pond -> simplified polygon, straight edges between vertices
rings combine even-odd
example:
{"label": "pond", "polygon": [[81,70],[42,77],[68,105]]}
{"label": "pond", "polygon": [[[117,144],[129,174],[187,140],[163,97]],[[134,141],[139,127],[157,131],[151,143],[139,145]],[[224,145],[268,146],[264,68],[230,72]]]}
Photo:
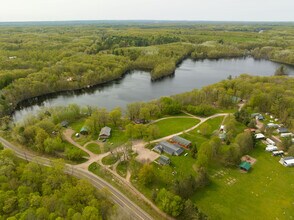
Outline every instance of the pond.
{"label": "pond", "polygon": [[[280,64],[265,60],[256,60],[250,57],[244,58],[227,59],[209,60],[205,60],[195,61],[188,59],[182,62],[176,70],[173,76],[166,77],[157,81],[151,81],[150,73],[142,71],[133,71],[127,74],[121,79],[109,83],[78,91],[74,91],[51,95],[46,96],[29,100],[19,106],[13,115],[14,121],[19,121],[29,114],[33,114],[44,106],[47,107],[62,105],[66,105],[74,103],[83,106],[89,105],[107,108],[109,110],[115,107],[124,107],[129,103],[139,101],[146,101],[158,98],[162,96],[167,96],[189,91],[195,88],[200,88],[207,85],[215,83],[227,78],[231,75],[233,77],[237,76],[243,73],[254,75],[266,76],[273,75],[275,71],[280,65]],[[294,76],[294,67],[286,66],[290,75]]]}

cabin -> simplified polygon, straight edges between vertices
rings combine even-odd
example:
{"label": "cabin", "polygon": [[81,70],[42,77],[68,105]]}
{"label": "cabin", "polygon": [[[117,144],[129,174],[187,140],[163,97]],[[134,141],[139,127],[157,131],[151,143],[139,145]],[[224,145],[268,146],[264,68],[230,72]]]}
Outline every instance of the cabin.
{"label": "cabin", "polygon": [[83,126],[80,131],[80,134],[84,135],[88,135],[89,133],[89,129],[85,126]]}
{"label": "cabin", "polygon": [[174,155],[177,156],[181,155],[184,151],[183,148],[180,147],[166,141],[163,141],[159,143],[152,149],[155,151],[159,153],[163,153],[164,152],[170,155]]}
{"label": "cabin", "polygon": [[99,138],[106,139],[110,137],[111,133],[111,128],[106,126],[107,127],[103,127],[100,132],[99,137]]}
{"label": "cabin", "polygon": [[251,164],[248,162],[244,161],[240,163],[242,164],[239,165],[239,168],[243,171],[248,172],[251,168]]}
{"label": "cabin", "polygon": [[171,159],[163,155],[162,154],[159,158],[158,163],[161,165],[169,165],[171,161],[169,160]]}
{"label": "cabin", "polygon": [[190,148],[192,143],[191,142],[191,141],[185,139],[179,136],[174,136],[168,141],[174,144],[176,144],[187,149],[189,149]]}
{"label": "cabin", "polygon": [[261,133],[259,133],[255,135],[255,138],[258,139],[265,139],[265,136]]}
{"label": "cabin", "polygon": [[294,165],[294,157],[283,157],[285,158],[281,158],[279,162],[284,166],[287,167],[293,167]]}
{"label": "cabin", "polygon": [[69,124],[68,121],[62,121],[61,124],[62,127],[67,128]]}
{"label": "cabin", "polygon": [[284,133],[288,133],[289,132],[287,128],[281,127],[282,128],[278,128],[277,131],[279,134]]}
{"label": "cabin", "polygon": [[269,138],[267,138],[266,141],[269,145],[274,145],[275,147],[276,143],[274,141]]}

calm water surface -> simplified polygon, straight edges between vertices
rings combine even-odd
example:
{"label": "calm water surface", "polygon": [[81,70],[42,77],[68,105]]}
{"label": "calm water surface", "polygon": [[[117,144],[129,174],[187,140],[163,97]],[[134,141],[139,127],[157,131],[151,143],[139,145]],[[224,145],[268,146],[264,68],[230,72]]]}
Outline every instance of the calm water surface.
{"label": "calm water surface", "polygon": [[[190,59],[185,60],[176,70],[174,75],[151,83],[151,78],[149,72],[139,71],[133,71],[122,78],[113,82],[93,88],[77,92],[69,92],[40,98],[27,101],[15,111],[13,117],[15,121],[19,121],[29,114],[33,114],[41,108],[46,107],[62,105],[67,105],[73,103],[83,106],[88,105],[102,107],[109,109],[119,106],[124,107],[129,103],[139,101],[148,101],[163,96],[167,96],[188,91],[221,81],[231,75],[234,77],[244,73],[263,76],[273,75],[275,70],[281,65],[270,61],[262,60],[255,60],[252,58],[240,58],[236,59],[228,59],[210,60],[194,61]],[[288,67],[289,75],[294,76],[294,67]]]}

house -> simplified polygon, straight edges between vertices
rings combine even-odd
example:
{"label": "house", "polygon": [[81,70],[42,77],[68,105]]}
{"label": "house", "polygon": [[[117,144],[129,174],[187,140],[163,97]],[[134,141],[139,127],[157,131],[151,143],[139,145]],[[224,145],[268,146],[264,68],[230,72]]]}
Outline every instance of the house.
{"label": "house", "polygon": [[61,124],[62,127],[67,128],[69,124],[68,121],[62,121]]}
{"label": "house", "polygon": [[80,134],[84,135],[88,135],[89,133],[89,129],[85,126],[83,126],[80,131]]}
{"label": "house", "polygon": [[109,138],[111,134],[111,128],[106,126],[107,127],[103,127],[100,132],[99,137],[105,139]]}
{"label": "house", "polygon": [[269,145],[274,145],[275,147],[276,143],[274,141],[269,138],[267,138],[266,141]]}
{"label": "house", "polygon": [[287,167],[289,167],[294,166],[294,157],[283,157],[285,158],[281,158],[279,162],[283,165]]}
{"label": "house", "polygon": [[288,129],[283,127],[281,127],[277,129],[277,131],[279,134],[284,133],[288,133]]}
{"label": "house", "polygon": [[258,139],[264,139],[266,137],[261,133],[259,133],[255,135],[255,138]]}
{"label": "house", "polygon": [[264,120],[264,116],[260,114],[261,115],[259,115],[255,118],[259,120]]}
{"label": "house", "polygon": [[170,163],[170,158],[167,157],[163,155],[162,154],[159,158],[158,163],[162,165],[169,165]]}
{"label": "house", "polygon": [[166,141],[163,141],[161,142],[153,148],[153,150],[159,153],[165,152],[166,153],[170,155],[174,155],[177,156],[181,155],[184,151],[183,148],[180,147]]}
{"label": "house", "polygon": [[225,126],[223,125],[220,126],[220,131],[224,131],[225,130]]}
{"label": "house", "polygon": [[185,139],[179,136],[174,136],[168,141],[175,144],[180,145],[180,146],[185,148],[188,149],[191,145],[192,144],[191,141]]}
{"label": "house", "polygon": [[248,162],[245,161],[241,162],[240,166],[239,164],[240,169],[246,172],[248,172],[251,168],[251,164]]}

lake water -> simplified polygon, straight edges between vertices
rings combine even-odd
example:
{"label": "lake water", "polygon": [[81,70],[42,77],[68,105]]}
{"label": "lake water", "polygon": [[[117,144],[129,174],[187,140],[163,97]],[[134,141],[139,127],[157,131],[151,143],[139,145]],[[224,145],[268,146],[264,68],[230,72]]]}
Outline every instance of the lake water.
{"label": "lake water", "polygon": [[[185,60],[176,70],[174,75],[154,82],[152,82],[149,72],[139,71],[133,71],[127,74],[121,79],[102,85],[80,91],[67,92],[56,95],[51,95],[36,99],[29,100],[22,104],[13,114],[14,121],[20,120],[29,114],[33,114],[41,108],[46,107],[62,105],[67,105],[73,103],[83,106],[89,105],[92,106],[104,107],[110,110],[116,106],[124,107],[129,103],[139,101],[146,101],[158,98],[162,96],[167,96],[188,91],[221,81],[231,75],[234,77],[244,73],[252,75],[268,76],[273,74],[280,64],[265,60],[256,60],[247,56],[247,58],[208,60],[194,61],[190,59]],[[290,75],[294,76],[294,67],[287,66]]]}

